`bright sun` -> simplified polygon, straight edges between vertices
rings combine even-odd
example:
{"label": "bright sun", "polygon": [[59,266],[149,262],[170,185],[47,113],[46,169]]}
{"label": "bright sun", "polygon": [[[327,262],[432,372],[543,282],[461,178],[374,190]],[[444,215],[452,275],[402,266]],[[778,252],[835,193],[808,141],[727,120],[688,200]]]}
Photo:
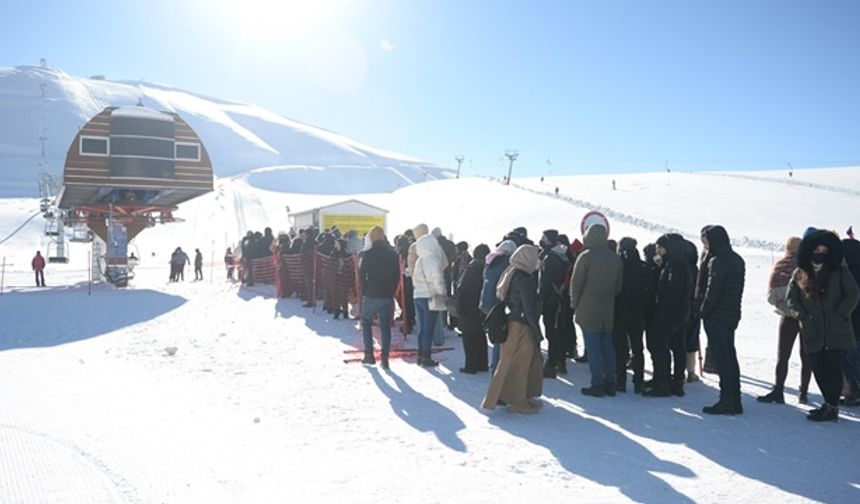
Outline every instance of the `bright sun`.
{"label": "bright sun", "polygon": [[218,0],[214,2],[228,22],[236,26],[242,35],[253,38],[266,39],[286,37],[291,38],[300,38],[313,32],[325,31],[342,5],[342,0]]}

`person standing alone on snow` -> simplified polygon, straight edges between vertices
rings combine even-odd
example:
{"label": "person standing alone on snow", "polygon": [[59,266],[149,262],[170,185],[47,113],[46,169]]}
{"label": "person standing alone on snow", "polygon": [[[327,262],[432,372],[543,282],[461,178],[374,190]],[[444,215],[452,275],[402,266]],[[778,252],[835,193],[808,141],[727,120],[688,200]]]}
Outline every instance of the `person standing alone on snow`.
{"label": "person standing alone on snow", "polygon": [[742,414],[740,384],[740,374],[735,345],[735,331],[741,318],[741,304],[745,280],[745,262],[732,248],[726,230],[721,226],[710,226],[702,237],[708,250],[706,286],[699,289],[705,293],[700,309],[711,352],[720,378],[720,399],[715,405],[702,408],[705,414]]}
{"label": "person standing alone on snow", "polygon": [[202,265],[203,267],[203,258],[202,254],[199,249],[195,249],[196,254],[194,263],[195,267],[195,280],[203,280]]}
{"label": "person standing alone on snow", "polygon": [[31,263],[32,270],[35,272],[36,286],[39,287],[39,286],[43,287],[45,286],[44,275],[44,271],[46,263],[44,258],[38,250],[36,254],[32,260]]}

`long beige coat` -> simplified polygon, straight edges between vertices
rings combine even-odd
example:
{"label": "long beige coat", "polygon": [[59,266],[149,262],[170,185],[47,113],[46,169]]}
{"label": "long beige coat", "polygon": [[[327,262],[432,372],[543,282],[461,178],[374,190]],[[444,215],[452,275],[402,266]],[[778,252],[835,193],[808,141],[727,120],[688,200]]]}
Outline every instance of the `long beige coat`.
{"label": "long beige coat", "polygon": [[502,344],[500,360],[487,393],[481,407],[493,410],[500,400],[506,403],[512,412],[527,413],[534,413],[540,408],[541,404],[536,398],[542,394],[543,379],[541,354],[535,337],[529,326],[515,321],[508,321],[508,339]]}

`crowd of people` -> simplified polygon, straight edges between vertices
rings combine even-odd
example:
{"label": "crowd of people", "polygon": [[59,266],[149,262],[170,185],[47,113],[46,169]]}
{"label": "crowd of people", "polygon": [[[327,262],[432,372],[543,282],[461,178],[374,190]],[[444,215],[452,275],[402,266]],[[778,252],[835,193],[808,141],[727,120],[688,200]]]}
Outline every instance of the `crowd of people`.
{"label": "crowd of people", "polygon": [[[686,384],[698,381],[702,352],[706,355],[704,369],[719,375],[720,391],[717,403],[703,408],[704,414],[743,414],[735,333],[740,322],[746,272],[745,261],[733,248],[727,231],[721,225],[703,227],[698,245],[676,233],[665,234],[640,249],[635,238],[608,239],[606,226],[592,224],[579,241],[552,229],[544,230],[536,245],[524,227],[512,229],[492,248],[482,243],[469,252],[469,244],[445,237],[440,229],[421,224],[399,235],[390,243],[382,228],[374,227],[361,240],[353,230],[343,235],[335,228],[319,231],[313,228],[274,235],[269,227],[262,233],[249,232],[240,244],[242,262],[278,254],[296,255],[311,252],[345,263],[358,256],[358,275],[365,364],[376,365],[372,327],[377,318],[381,331],[381,367],[388,369],[391,344],[391,324],[398,309],[407,332],[417,331],[417,365],[434,368],[433,347],[444,345],[444,327],[459,329],[465,353],[462,373],[492,372],[492,380],[482,405],[490,409],[505,404],[512,412],[533,413],[540,409],[543,380],[566,374],[569,361],[587,363],[592,381],[580,391],[592,397],[612,397],[629,391],[648,397],[684,396]],[[789,237],[784,255],[774,266],[768,286],[768,301],[779,314],[776,378],[772,391],[757,400],[782,405],[789,358],[799,335],[803,365],[798,402],[807,404],[809,380],[814,376],[825,401],[808,414],[812,421],[836,421],[840,405],[860,405],[860,307],[860,246],[851,229],[845,241],[832,231],[809,228],[802,237]],[[348,319],[348,300],[318,293],[328,312]],[[293,291],[311,307],[318,301],[305,287]],[[225,256],[228,278],[232,278],[235,256],[229,248]],[[243,264],[242,282],[253,285],[253,268]],[[302,285],[308,286],[315,271],[304,264]],[[646,349],[653,368],[650,380],[645,375]],[[703,328],[707,338],[707,349],[699,343]],[[585,352],[579,353],[577,325]],[[541,340],[547,339],[546,358],[541,351]]]}
{"label": "crowd of people", "polygon": [[[407,296],[402,316],[416,323],[418,335],[418,366],[436,366],[431,347],[444,319],[460,328],[465,354],[464,374],[493,370],[492,380],[482,405],[490,410],[501,404],[518,413],[535,413],[541,408],[542,381],[567,373],[567,359],[588,363],[592,381],[580,392],[593,397],[612,397],[628,391],[628,378],[634,392],[647,397],[683,396],[685,384],[699,380],[696,363],[702,327],[707,336],[706,367],[719,375],[720,391],[717,403],[703,408],[705,414],[734,415],[743,413],[735,332],[740,322],[746,272],[745,260],[734,251],[727,231],[721,226],[705,226],[700,233],[701,254],[696,244],[677,234],[666,234],[642,248],[643,259],[635,239],[608,240],[606,228],[598,223],[588,228],[581,242],[551,229],[543,232],[536,246],[524,228],[513,229],[492,250],[485,244],[478,245],[469,256],[467,243],[454,244],[437,230],[421,224],[395,238],[392,247],[379,227],[368,233],[370,248],[361,254],[360,279],[364,296],[362,315],[366,364],[375,364],[370,328],[374,315],[380,315],[382,334],[382,366],[387,368],[390,343],[389,319],[394,309],[393,295],[400,281]],[[825,401],[807,414],[811,421],[836,421],[840,405],[856,406],[860,397],[860,350],[856,347],[860,329],[860,245],[851,232],[845,241],[830,231],[810,228],[800,237],[788,238],[783,258],[774,265],[767,298],[780,315],[777,371],[773,391],[757,399],[761,402],[783,403],[788,360],[795,340],[800,335],[804,363],[799,402],[807,403],[809,376],[814,375]],[[653,375],[644,379],[645,349],[651,357]],[[577,355],[577,325],[581,330],[585,353]],[[545,360],[539,347],[547,338],[548,350]],[[842,399],[843,382],[848,383],[848,392]],[[489,360],[488,335],[494,346]]]}

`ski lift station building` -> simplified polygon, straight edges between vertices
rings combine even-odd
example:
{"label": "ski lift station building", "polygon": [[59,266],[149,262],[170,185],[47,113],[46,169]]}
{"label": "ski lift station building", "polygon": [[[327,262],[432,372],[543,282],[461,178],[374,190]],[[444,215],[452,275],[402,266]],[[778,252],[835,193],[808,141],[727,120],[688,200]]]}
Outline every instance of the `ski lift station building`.
{"label": "ski lift station building", "polygon": [[366,234],[373,226],[379,226],[387,232],[387,210],[354,199],[344,201],[311,209],[288,213],[293,227],[298,230],[313,226],[319,229],[327,229],[335,225],[343,234],[354,229],[360,237]]}

